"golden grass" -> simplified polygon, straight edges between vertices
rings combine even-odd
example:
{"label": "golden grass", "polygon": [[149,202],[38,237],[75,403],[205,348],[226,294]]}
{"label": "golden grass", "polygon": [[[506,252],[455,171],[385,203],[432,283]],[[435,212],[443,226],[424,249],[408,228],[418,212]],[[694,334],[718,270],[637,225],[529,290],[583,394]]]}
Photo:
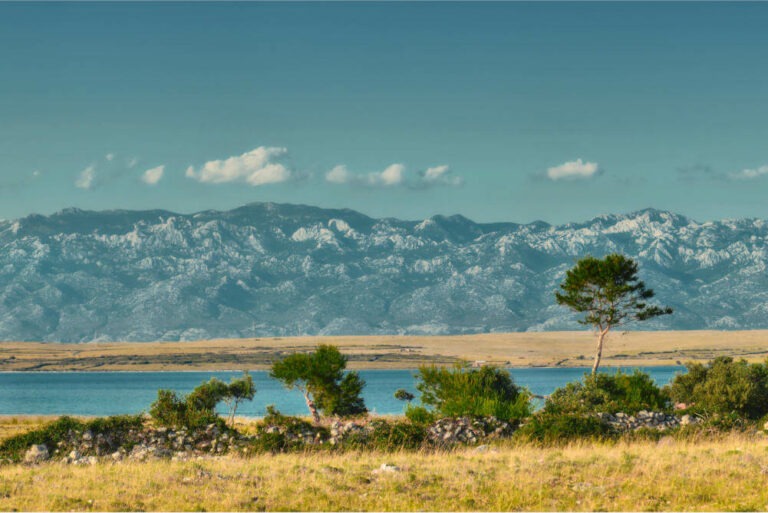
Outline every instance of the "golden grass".
{"label": "golden grass", "polygon": [[6,416],[0,415],[0,441],[10,437],[36,429],[49,422],[55,420],[59,416]]}
{"label": "golden grass", "polygon": [[[616,444],[580,443],[558,448],[539,448],[531,445],[501,446],[482,452],[467,448],[450,453],[324,453],[265,455],[244,459],[232,456],[183,462],[167,461],[101,463],[94,466],[69,466],[56,462],[29,468],[21,465],[0,467],[0,510],[76,510],[238,511],[249,510],[354,511],[566,510],[571,511],[613,510],[618,511],[715,511],[768,510],[768,439],[731,434],[718,440],[689,442],[669,439]],[[392,473],[375,473],[382,463],[394,464],[402,470]]]}
{"label": "golden grass", "polygon": [[[594,337],[589,331],[575,332],[515,333],[448,336],[366,336],[267,338],[257,338],[176,342],[135,343],[131,342],[72,344],[15,342],[0,342],[0,371],[19,370],[55,371],[60,370],[128,370],[151,371],[247,369],[267,369],[274,360],[294,351],[312,350],[317,344],[328,343],[336,345],[350,358],[350,368],[414,368],[420,364],[431,362],[444,364],[461,359],[521,367],[532,366],[589,366],[594,352]],[[640,366],[669,365],[687,361],[705,361],[721,355],[744,357],[751,361],[761,361],[768,357],[768,330],[718,332],[717,331],[613,332],[607,339],[602,365]]]}

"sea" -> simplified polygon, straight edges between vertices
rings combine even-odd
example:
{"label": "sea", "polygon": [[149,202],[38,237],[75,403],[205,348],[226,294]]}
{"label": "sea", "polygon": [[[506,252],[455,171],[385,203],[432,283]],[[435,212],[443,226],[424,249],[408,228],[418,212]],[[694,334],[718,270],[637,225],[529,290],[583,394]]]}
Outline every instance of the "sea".
{"label": "sea", "polygon": [[[239,371],[196,371],[188,372],[0,372],[0,415],[58,415],[103,416],[147,412],[157,396],[157,389],[170,389],[182,394],[187,393],[203,382],[216,377],[226,382],[243,374]],[[366,384],[362,394],[370,412],[381,415],[398,415],[403,413],[405,404],[393,397],[397,389],[406,389],[417,396],[415,370],[363,370],[358,372]],[[267,405],[273,405],[284,414],[303,415],[308,413],[303,397],[299,391],[286,389],[277,381],[269,377],[268,371],[250,371],[257,391],[253,401],[242,404],[236,414],[245,417],[264,417]],[[515,382],[527,388],[534,394],[545,396],[569,382],[580,380],[590,368],[513,368],[509,370]],[[685,367],[679,366],[639,367],[650,375],[659,386],[671,381],[676,374],[685,372]],[[601,372],[632,372],[634,367],[601,367]]]}

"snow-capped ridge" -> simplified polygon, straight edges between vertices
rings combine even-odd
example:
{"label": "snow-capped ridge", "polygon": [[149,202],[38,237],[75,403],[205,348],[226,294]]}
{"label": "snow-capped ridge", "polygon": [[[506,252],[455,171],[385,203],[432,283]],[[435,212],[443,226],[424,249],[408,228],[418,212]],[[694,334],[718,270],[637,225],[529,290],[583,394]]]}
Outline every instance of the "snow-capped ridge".
{"label": "snow-capped ridge", "polygon": [[568,268],[580,257],[619,252],[636,259],[647,285],[656,290],[659,303],[671,305],[677,312],[644,328],[748,329],[768,327],[768,224],[759,219],[698,222],[683,216],[655,209],[599,216],[583,222],[553,225],[540,221],[529,223],[478,223],[459,215],[434,215],[419,221],[369,217],[352,210],[274,203],[254,203],[226,211],[208,210],[187,214],[161,210],[141,211],[117,210],[98,212],[68,208],[49,216],[33,215],[0,223],[0,339],[78,342],[98,340],[177,340],[254,335],[464,333],[578,328],[574,316],[554,303],[553,294]]}

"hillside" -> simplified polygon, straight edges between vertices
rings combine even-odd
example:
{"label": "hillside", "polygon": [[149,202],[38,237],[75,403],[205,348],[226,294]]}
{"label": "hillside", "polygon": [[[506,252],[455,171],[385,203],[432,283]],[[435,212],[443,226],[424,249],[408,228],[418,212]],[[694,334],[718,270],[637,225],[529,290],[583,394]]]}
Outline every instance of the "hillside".
{"label": "hillside", "polygon": [[653,210],[598,217],[587,222],[553,226],[540,222],[479,224],[460,216],[436,216],[420,221],[374,219],[350,210],[331,210],[299,205],[256,203],[225,212],[209,211],[186,215],[163,211],[116,211],[92,212],[70,209],[48,216],[34,215],[0,224],[0,339],[22,341],[149,341],[308,335],[434,335],[578,329],[572,314],[554,304],[553,294],[568,268],[582,255],[621,252],[639,260],[642,278],[656,291],[659,300],[675,308],[675,315],[644,323],[641,329],[756,329],[768,327],[767,224],[760,219],[700,223],[672,213]]}

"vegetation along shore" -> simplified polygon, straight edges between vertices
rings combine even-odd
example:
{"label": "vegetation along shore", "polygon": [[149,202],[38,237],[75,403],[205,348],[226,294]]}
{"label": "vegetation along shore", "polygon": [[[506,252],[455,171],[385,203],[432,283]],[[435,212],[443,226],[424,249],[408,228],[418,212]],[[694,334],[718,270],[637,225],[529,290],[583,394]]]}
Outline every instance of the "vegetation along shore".
{"label": "vegetation along shore", "polygon": [[646,373],[590,374],[553,392],[538,411],[533,407],[529,391],[516,385],[506,369],[487,365],[475,369],[467,364],[444,367],[425,365],[418,369],[416,390],[392,391],[404,404],[404,417],[370,417],[359,393],[366,384],[353,372],[345,371],[347,360],[335,346],[325,345],[306,353],[288,355],[274,364],[270,373],[288,388],[298,389],[306,397],[308,417],[291,417],[271,408],[263,419],[246,421],[236,419],[237,406],[258,394],[248,373],[227,383],[212,378],[185,396],[162,389],[146,415],[82,419],[4,419],[0,451],[0,507],[4,510],[458,510],[695,510],[765,509],[768,505],[765,476],[768,471],[768,364],[719,357],[705,364],[687,363],[688,371],[660,389]]}

